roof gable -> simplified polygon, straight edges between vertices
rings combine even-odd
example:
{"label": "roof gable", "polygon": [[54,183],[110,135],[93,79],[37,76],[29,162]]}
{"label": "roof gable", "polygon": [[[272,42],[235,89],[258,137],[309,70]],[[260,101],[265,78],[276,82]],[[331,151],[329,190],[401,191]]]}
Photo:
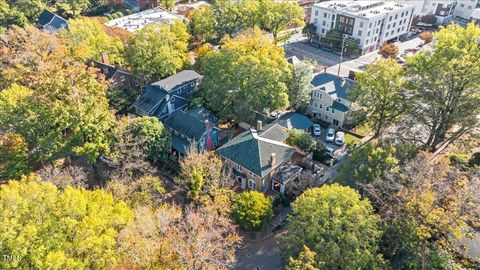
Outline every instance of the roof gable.
{"label": "roof gable", "polygon": [[41,27],[48,30],[54,30],[54,31],[66,28],[68,27],[68,23],[65,19],[50,11],[45,9],[42,12],[39,16],[38,21],[37,19],[37,24]]}
{"label": "roof gable", "polygon": [[270,164],[270,158],[272,153],[275,153],[277,158],[277,164],[280,164],[290,159],[291,155],[295,152],[295,149],[283,143],[270,139],[259,136],[255,130],[249,129],[231,140],[215,151],[220,155],[230,160],[252,172],[264,178],[273,168]]}
{"label": "roof gable", "polygon": [[283,114],[279,119],[279,124],[288,129],[293,129],[306,130],[310,128],[313,124],[313,123],[309,118],[304,115],[294,112],[290,112]]}
{"label": "roof gable", "polygon": [[134,104],[133,106],[136,108],[140,109],[148,113],[149,112],[153,110],[158,104],[164,100],[168,93],[164,90],[157,86],[151,85],[146,88],[144,92]]}
{"label": "roof gable", "polygon": [[171,114],[165,121],[164,125],[182,134],[188,138],[196,140],[198,142],[206,131],[206,127],[204,122],[202,122],[191,115],[181,110],[177,110]]}
{"label": "roof gable", "polygon": [[168,92],[170,92],[180,86],[188,82],[194,81],[202,78],[202,76],[196,72],[192,70],[183,70],[183,71],[151,84],[157,86],[158,86],[162,88]]}
{"label": "roof gable", "polygon": [[345,78],[346,79],[327,73],[320,73],[314,76],[311,82],[314,87],[319,89],[325,92],[329,95],[334,99],[341,98],[348,100],[347,95],[347,89],[354,87],[357,84],[353,81]]}

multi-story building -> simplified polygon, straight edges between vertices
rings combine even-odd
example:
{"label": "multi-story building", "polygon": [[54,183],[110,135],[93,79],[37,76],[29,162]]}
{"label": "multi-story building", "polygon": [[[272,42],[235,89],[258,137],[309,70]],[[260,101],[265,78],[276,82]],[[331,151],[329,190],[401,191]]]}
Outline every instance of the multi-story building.
{"label": "multi-story building", "polygon": [[480,8],[475,8],[477,9],[474,9],[471,15],[470,20],[471,21],[475,23],[476,24],[480,24]]}
{"label": "multi-story building", "polygon": [[437,19],[436,25],[445,25],[449,24],[452,20],[454,16],[454,12],[457,6],[457,2],[466,2],[468,1],[446,0],[442,0],[438,1],[432,0],[396,0],[397,2],[414,6],[415,7],[414,14],[421,17],[427,15],[435,15]]}
{"label": "multi-story building", "polygon": [[480,0],[466,0],[462,1],[458,1],[458,2],[454,11],[454,17],[459,17],[466,20],[470,20],[474,9],[475,9],[480,6],[479,5]]}
{"label": "multi-story building", "polygon": [[409,31],[413,17],[414,7],[409,5],[386,1],[329,1],[313,5],[311,23],[315,24],[317,28],[317,32],[320,37],[324,37],[328,31],[335,29],[339,30],[344,36],[348,36],[358,40],[362,54],[378,49],[380,45],[385,42],[398,39],[401,35],[405,34]]}
{"label": "multi-story building", "polygon": [[347,90],[355,86],[355,82],[348,79],[339,77],[328,73],[319,73],[313,78],[312,82],[313,88],[311,94],[311,100],[307,110],[310,115],[315,118],[331,124],[337,127],[342,127],[346,124],[351,124],[348,113],[352,105],[353,101],[348,98],[347,94]]}

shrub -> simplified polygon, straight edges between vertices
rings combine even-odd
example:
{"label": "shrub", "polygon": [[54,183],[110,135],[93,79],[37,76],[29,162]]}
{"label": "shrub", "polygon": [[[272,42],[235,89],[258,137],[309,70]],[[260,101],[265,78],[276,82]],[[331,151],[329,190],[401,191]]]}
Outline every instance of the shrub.
{"label": "shrub", "polygon": [[272,204],[271,198],[267,198],[262,193],[252,190],[237,194],[233,200],[233,204],[232,219],[239,225],[242,230],[249,231],[255,231],[264,229],[267,225],[273,215]]}

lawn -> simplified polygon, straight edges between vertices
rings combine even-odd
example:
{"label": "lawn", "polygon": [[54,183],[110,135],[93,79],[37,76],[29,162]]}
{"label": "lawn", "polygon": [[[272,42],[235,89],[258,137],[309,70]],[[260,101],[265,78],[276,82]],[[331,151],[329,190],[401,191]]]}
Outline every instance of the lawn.
{"label": "lawn", "polygon": [[372,129],[368,123],[366,122],[361,125],[356,126],[352,131],[359,134],[359,135],[366,136],[371,129]]}
{"label": "lawn", "polygon": [[361,139],[349,134],[345,134],[345,142],[346,142],[348,146],[354,146],[352,145],[356,144],[360,143]]}

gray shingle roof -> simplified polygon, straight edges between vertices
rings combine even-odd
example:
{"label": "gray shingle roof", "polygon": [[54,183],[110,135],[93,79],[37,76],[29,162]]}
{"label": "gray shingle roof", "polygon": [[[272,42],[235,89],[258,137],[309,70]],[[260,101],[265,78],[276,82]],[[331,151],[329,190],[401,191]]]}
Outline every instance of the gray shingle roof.
{"label": "gray shingle roof", "polygon": [[145,89],[143,94],[140,97],[133,105],[136,108],[138,108],[148,113],[149,112],[160,102],[163,100],[168,93],[166,91],[162,89],[158,86],[150,85]]}
{"label": "gray shingle roof", "polygon": [[280,142],[262,137],[262,135],[259,136],[255,130],[251,129],[242,133],[225,144],[216,150],[217,154],[226,158],[254,173],[264,178],[273,168],[270,164],[270,158],[272,153],[276,153],[277,163],[278,165],[290,159],[291,155],[295,152],[295,149],[287,145]]}
{"label": "gray shingle roof", "polygon": [[281,166],[272,178],[277,181],[283,184],[285,184],[292,180],[295,177],[302,171],[302,168],[297,165],[293,164],[288,164]]}
{"label": "gray shingle roof", "polygon": [[50,30],[58,30],[69,27],[68,26],[68,22],[63,18],[54,13],[51,12],[45,9],[39,16],[37,23],[40,27]]}
{"label": "gray shingle roof", "polygon": [[314,87],[321,87],[323,91],[327,93],[335,99],[338,97],[345,99],[347,99],[347,89],[355,86],[357,84],[353,81],[346,78],[343,84],[342,82],[342,78],[328,73],[320,73],[315,76],[311,82]]}
{"label": "gray shingle roof", "polygon": [[168,92],[173,90],[178,86],[179,86],[185,83],[200,79],[202,78],[202,76],[196,72],[192,70],[184,70],[174,75],[168,77],[162,80],[156,82],[151,84],[154,85],[159,86]]}
{"label": "gray shingle roof", "polygon": [[294,112],[290,112],[283,114],[279,119],[279,124],[288,129],[292,129],[307,130],[313,125],[313,122],[307,117],[305,115]]}
{"label": "gray shingle roof", "polygon": [[277,124],[270,124],[266,126],[264,126],[263,130],[259,132],[260,136],[264,138],[281,142],[285,141],[288,137],[289,136],[288,134],[283,127]]}
{"label": "gray shingle roof", "polygon": [[193,140],[194,138],[198,142],[204,133],[205,133],[206,129],[205,123],[197,119],[191,115],[181,110],[177,110],[170,115],[164,122],[165,126],[175,130],[187,137]]}
{"label": "gray shingle roof", "polygon": [[339,102],[335,101],[334,101],[331,107],[331,108],[344,112],[346,112],[350,109],[347,106]]}

